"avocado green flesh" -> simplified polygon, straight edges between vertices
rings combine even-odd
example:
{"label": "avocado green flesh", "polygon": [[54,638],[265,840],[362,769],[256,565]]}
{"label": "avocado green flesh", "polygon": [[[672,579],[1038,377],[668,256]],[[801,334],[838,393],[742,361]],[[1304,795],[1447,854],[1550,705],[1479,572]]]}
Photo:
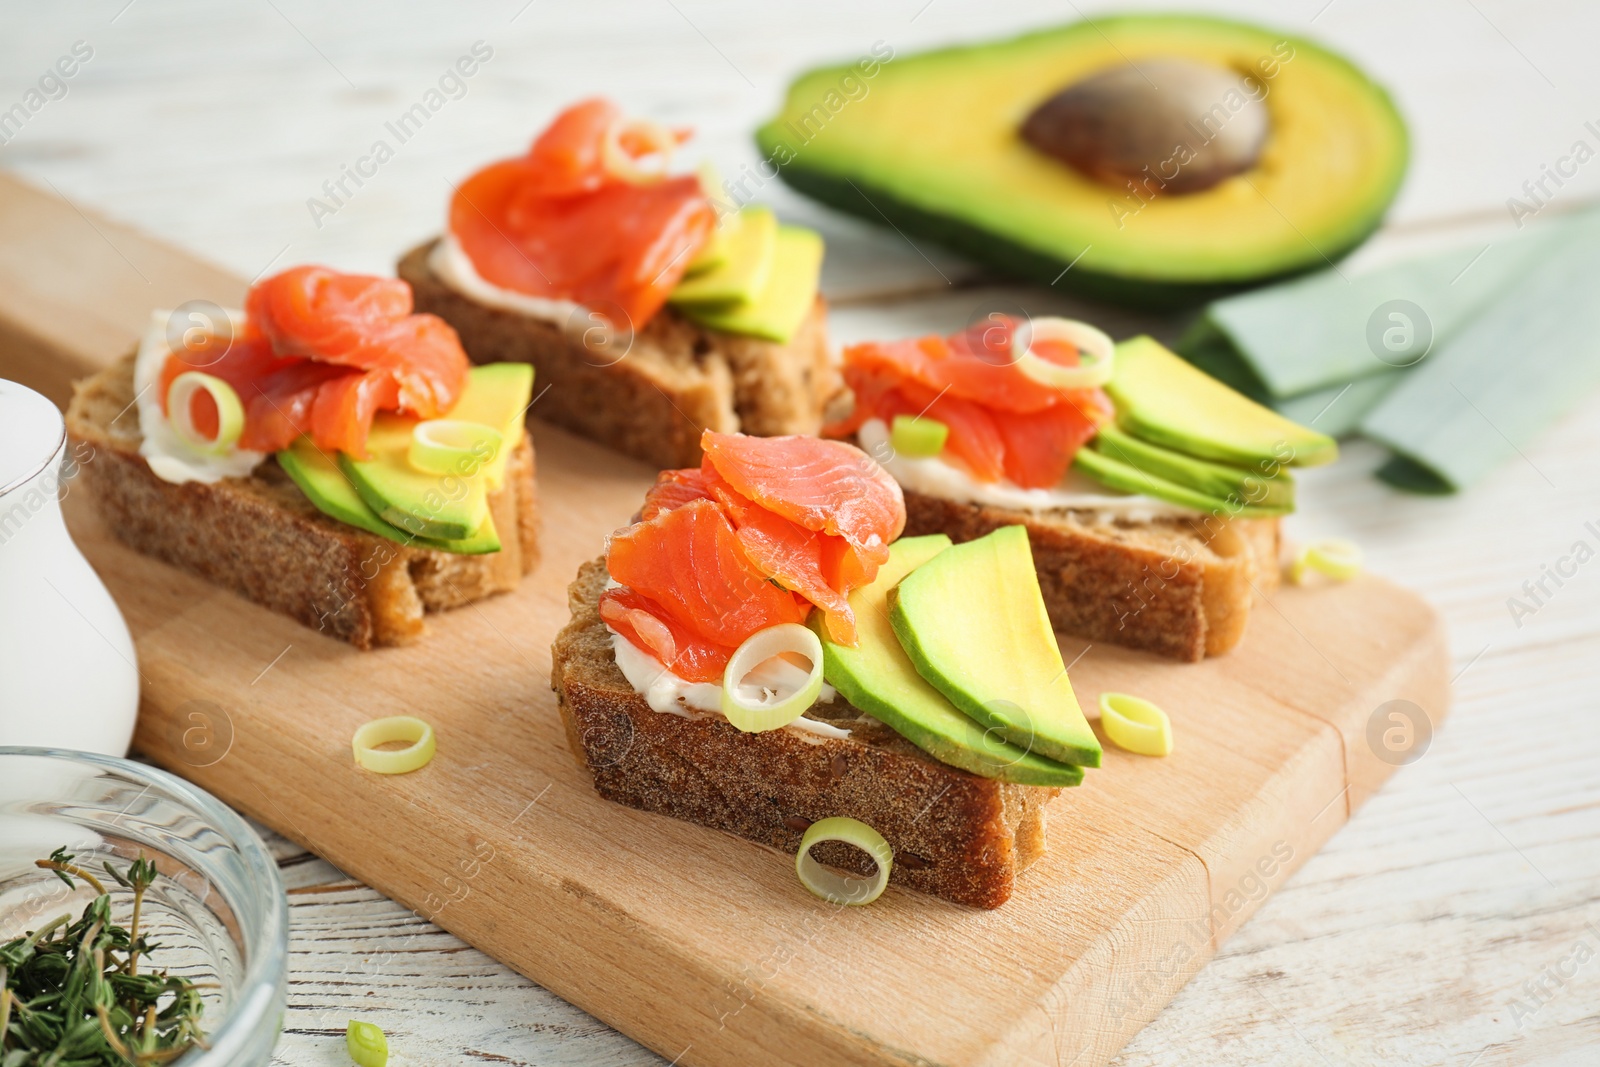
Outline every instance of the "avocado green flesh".
{"label": "avocado green flesh", "polygon": [[1073,464],[1075,469],[1111,488],[1154,498],[1222,517],[1260,518],[1277,516],[1287,513],[1288,508],[1265,508],[1244,504],[1242,498],[1225,498],[1213,497],[1142,470],[1091,448],[1082,448],[1074,455]]}
{"label": "avocado green flesh", "polygon": [[722,239],[725,246],[722,262],[682,281],[669,295],[669,302],[678,305],[695,305],[755,301],[764,289],[776,256],[778,226],[774,214],[767,208],[751,207],[742,209],[736,217],[738,221]]}
{"label": "avocado green flesh", "polygon": [[[756,141],[789,185],[832,206],[916,237],[927,236],[1013,274],[1135,304],[1173,305],[1245,285],[1318,268],[1357,245],[1377,227],[1403,176],[1409,151],[1405,127],[1388,96],[1350,63],[1310,42],[1243,23],[1192,15],[1130,15],[1085,21],[1001,41],[893,58],[868,78],[851,66],[813,70],[793,82],[782,110],[757,132]],[[1270,130],[1258,165],[1202,193],[1142,197],[1087,177],[1024,143],[1017,130],[1034,107],[1067,86],[1110,67],[1154,57],[1179,57],[1247,72],[1274,67],[1265,85]],[[845,100],[839,85],[868,88]]]}
{"label": "avocado green flesh", "polygon": [[1197,492],[1207,497],[1225,500],[1233,499],[1261,508],[1289,513],[1294,508],[1294,481],[1284,470],[1269,478],[1253,470],[1203,460],[1136,438],[1111,425],[1100,427],[1089,447],[1107,457],[1156,477]]}
{"label": "avocado green flesh", "polygon": [[484,554],[499,551],[502,547],[491,515],[472,537],[453,541],[437,540],[415,536],[383,520],[362,498],[334,460],[316,448],[308,437],[300,437],[289,448],[277,453],[277,462],[317,509],[337,520],[398,543],[463,555]]}
{"label": "avocado green flesh", "polygon": [[889,620],[888,594],[906,575],[951,546],[948,536],[940,534],[896,540],[873,582],[851,593],[849,600],[857,622],[858,644],[852,648],[831,641],[818,611],[810,620],[823,645],[825,679],[856,707],[883,722],[935,759],[981,776],[1021,784],[1044,786],[1073,786],[1082,782],[1082,768],[1060,763],[1002,740],[995,732],[985,730],[919,675],[899,642]]}
{"label": "avocado green flesh", "polygon": [[503,485],[505,470],[510,457],[525,431],[524,418],[530,404],[535,371],[531,363],[501,362],[472,367],[461,396],[446,418],[490,425],[502,434],[503,443],[496,455],[485,464],[482,471],[491,491]]}
{"label": "avocado green flesh", "polygon": [[1116,408],[1119,427],[1136,437],[1196,457],[1270,473],[1284,466],[1314,466],[1334,461],[1338,453],[1335,439],[1300,425],[1238,393],[1182,359],[1148,336],[1137,336],[1116,345],[1113,377],[1105,387]]}
{"label": "avocado green flesh", "polygon": [[778,226],[772,260],[766,282],[753,300],[711,304],[685,304],[678,307],[685,317],[708,327],[732,333],[745,334],[780,343],[787,343],[807,316],[816,301],[823,253],[822,239],[815,232],[796,227]]}
{"label": "avocado green flesh", "polygon": [[889,594],[891,626],[918,673],[967,715],[1022,748],[1055,761],[1087,767],[1100,766],[1102,748],[1079,708],[1049,620],[1038,583],[1025,526],[1006,526],[978,539],[948,548],[908,574]]}

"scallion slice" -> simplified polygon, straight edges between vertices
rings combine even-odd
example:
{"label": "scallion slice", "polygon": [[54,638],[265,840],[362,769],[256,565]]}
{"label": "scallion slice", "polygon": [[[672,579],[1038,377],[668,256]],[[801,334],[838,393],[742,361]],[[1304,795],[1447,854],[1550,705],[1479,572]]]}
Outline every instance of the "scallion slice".
{"label": "scallion slice", "polygon": [[348,1054],[357,1067],[386,1067],[388,1059],[388,1051],[386,1037],[383,1030],[375,1024],[353,1020],[348,1023],[346,1037]]}
{"label": "scallion slice", "polygon": [[896,415],[892,421],[890,443],[896,453],[914,458],[926,458],[940,455],[948,438],[949,428],[945,423],[923,416]]}
{"label": "scallion slice", "polygon": [[[1101,386],[1110,381],[1113,373],[1115,345],[1106,333],[1086,323],[1058,317],[1043,317],[1023,321],[1012,334],[1012,357],[1019,369],[1038,382],[1063,390],[1087,389]],[[1047,360],[1033,351],[1035,344],[1048,341],[1065,342],[1077,348],[1080,359],[1078,366],[1066,366]]]}
{"label": "scallion slice", "polygon": [[1139,754],[1159,757],[1169,755],[1174,748],[1170,720],[1162,709],[1150,701],[1124,693],[1107,692],[1101,694],[1099,700],[1102,727],[1109,739],[1120,748]]}
{"label": "scallion slice", "polygon": [[503,434],[486,424],[456,419],[434,419],[420,422],[414,427],[408,451],[409,463],[417,469],[429,473],[468,476],[482,469],[496,457],[503,445]]}
{"label": "scallion slice", "polygon": [[[761,732],[779,728],[797,720],[817,699],[823,683],[823,652],[817,635],[803,624],[785,623],[762,629],[745,640],[731,657],[723,675],[721,709],[731,724],[743,732]],[[800,657],[809,664],[809,669],[801,669],[790,657]]]}
{"label": "scallion slice", "polygon": [[[881,895],[889,880],[893,858],[893,850],[879,833],[861,821],[846,817],[830,817],[813,822],[803,835],[796,858],[796,872],[802,884],[815,895],[836,905],[863,905],[871,903]],[[826,868],[811,856],[811,848],[824,841],[841,841],[867,852],[876,865],[876,873],[868,878],[840,874]]]}
{"label": "scallion slice", "polygon": [[1341,539],[1325,539],[1305,545],[1297,554],[1290,568],[1290,579],[1295,585],[1304,584],[1309,572],[1314,571],[1340,582],[1348,581],[1361,571],[1363,560],[1362,550],[1353,542]]}
{"label": "scallion slice", "polygon": [[[601,152],[603,168],[616,178],[635,185],[651,184],[666,177],[671,158],[678,145],[678,139],[672,131],[661,124],[646,120],[624,120],[613,123],[602,140]],[[636,153],[623,143],[625,136],[643,149]],[[653,166],[642,166],[641,161],[649,159],[657,161]]]}
{"label": "scallion slice", "polygon": [[[352,740],[355,759],[358,765],[375,773],[388,774],[408,773],[424,766],[433,758],[436,748],[434,729],[426,721],[410,716],[394,716],[374,720],[365,724],[356,731]],[[381,750],[377,746],[394,742],[408,742],[408,747],[395,750]]]}
{"label": "scallion slice", "polygon": [[[224,454],[236,445],[244,426],[244,411],[238,394],[230,384],[222,379],[199,371],[188,371],[177,376],[170,385],[167,396],[167,414],[173,428],[184,441],[199,451],[209,454]],[[212,438],[202,433],[194,426],[192,404],[195,396],[202,391],[208,394],[214,403],[217,416],[217,430]]]}

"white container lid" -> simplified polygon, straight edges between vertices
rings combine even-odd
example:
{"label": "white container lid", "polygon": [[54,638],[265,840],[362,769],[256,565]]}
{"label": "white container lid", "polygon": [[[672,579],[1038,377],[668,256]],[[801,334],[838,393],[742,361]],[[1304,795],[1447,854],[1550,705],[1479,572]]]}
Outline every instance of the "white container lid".
{"label": "white container lid", "polygon": [[16,382],[0,379],[0,495],[28,481],[48,467],[64,445],[65,426],[62,414],[50,400],[37,392]]}

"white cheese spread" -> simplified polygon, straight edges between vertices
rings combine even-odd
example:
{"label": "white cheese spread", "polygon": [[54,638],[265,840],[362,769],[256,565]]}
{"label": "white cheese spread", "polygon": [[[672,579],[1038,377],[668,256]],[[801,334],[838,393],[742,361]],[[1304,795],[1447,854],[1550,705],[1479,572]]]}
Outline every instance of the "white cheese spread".
{"label": "white cheese spread", "polygon": [[[192,446],[179,435],[165,415],[159,389],[162,372],[172,351],[168,336],[168,325],[172,311],[158,310],[153,312],[139,347],[134,370],[135,401],[142,440],[139,451],[157,477],[174,485],[194,481],[210,484],[229,477],[246,477],[266,458],[267,453],[235,448],[219,454],[206,453]],[[243,310],[229,309],[227,313],[236,330],[241,329],[245,321]]]}

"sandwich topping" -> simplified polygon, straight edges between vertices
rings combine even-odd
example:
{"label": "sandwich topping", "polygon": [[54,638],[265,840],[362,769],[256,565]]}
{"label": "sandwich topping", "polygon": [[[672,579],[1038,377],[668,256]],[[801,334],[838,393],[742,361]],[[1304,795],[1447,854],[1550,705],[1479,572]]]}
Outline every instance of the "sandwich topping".
{"label": "sandwich topping", "polygon": [[815,305],[822,252],[820,237],[810,231],[780,225],[766,208],[737,209],[716,199],[708,174],[673,174],[672,157],[691,132],[626,117],[612,102],[597,98],[577,103],[559,115],[524,155],[490,164],[462,182],[452,198],[446,232],[429,255],[428,267],[444,284],[477,303],[573,328],[593,345],[603,322],[621,337],[645,327],[669,301],[687,318],[715,329],[787,342]]}
{"label": "sandwich topping", "polygon": [[925,495],[1033,513],[1090,512],[1101,521],[1144,522],[1163,517],[1268,516],[1293,510],[1293,483],[1284,468],[1323,460],[1291,447],[1304,430],[1187,365],[1145,336],[1115,346],[1097,329],[1068,320],[997,318],[954,335],[848,346],[842,374],[854,393],[854,410],[824,431],[831,436],[854,436],[905,487]]}
{"label": "sandwich topping", "polygon": [[[859,449],[845,443],[800,436],[761,438],[707,431],[703,436],[704,457],[701,467],[662,472],[647,496],[637,522],[611,536],[606,564],[613,586],[600,598],[600,615],[616,638],[619,666],[638,666],[637,653],[649,657],[655,670],[692,687],[721,685],[732,657],[755,634],[781,625],[805,623],[814,610],[822,611],[822,625],[832,640],[854,644],[857,625],[847,595],[873,580],[905,522],[903,497],[895,481]],[[674,692],[709,710],[721,708],[720,694],[710,689]],[[630,677],[637,691],[648,692],[654,682]]]}
{"label": "sandwich topping", "polygon": [[670,176],[665,170],[673,150],[690,136],[687,130],[666,131],[655,125],[627,120],[613,103],[592,98],[566,109],[536,140],[527,154],[488,165],[460,184],[450,204],[448,234],[477,276],[497,289],[554,302],[591,307],[639,328],[658,312],[716,226],[716,214],[696,175]]}
{"label": "sandwich topping", "polygon": [[501,548],[488,508],[488,494],[502,486],[511,452],[520,444],[533,375],[527,364],[471,368],[454,330],[437,316],[413,313],[411,288],[403,281],[300,265],[253,285],[240,312],[172,339],[168,312],[155,312],[136,358],[134,381],[142,438],[140,449],[154,475],[172,483],[247,477],[271,454],[315,507],[335,519],[405,545],[476,555]]}

